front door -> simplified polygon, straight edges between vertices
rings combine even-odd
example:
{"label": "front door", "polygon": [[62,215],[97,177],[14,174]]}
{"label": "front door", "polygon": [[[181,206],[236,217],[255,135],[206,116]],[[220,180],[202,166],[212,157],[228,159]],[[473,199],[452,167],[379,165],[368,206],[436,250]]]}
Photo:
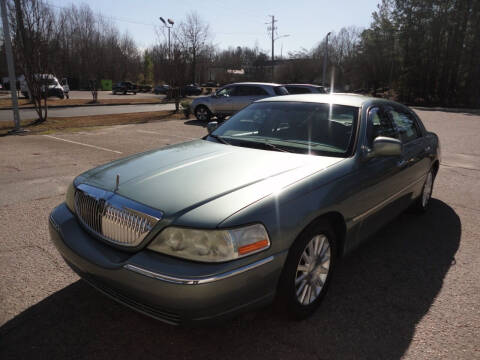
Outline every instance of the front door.
{"label": "front door", "polygon": [[225,114],[229,113],[232,106],[231,103],[233,100],[233,94],[235,91],[236,86],[228,86],[223,88],[216,92],[215,96],[212,102],[212,110],[214,113]]}
{"label": "front door", "polygon": [[[358,240],[362,240],[374,233],[400,212],[401,205],[397,196],[403,188],[402,175],[403,167],[401,165],[402,156],[384,156],[367,159],[363,159],[359,167],[357,182],[359,188],[357,193],[353,197],[356,214],[353,219],[353,223],[359,225],[359,235]],[[364,147],[372,150],[374,139],[379,136],[395,138],[399,137],[398,133],[391,120],[380,106],[374,106],[368,110],[366,133],[364,137]]]}

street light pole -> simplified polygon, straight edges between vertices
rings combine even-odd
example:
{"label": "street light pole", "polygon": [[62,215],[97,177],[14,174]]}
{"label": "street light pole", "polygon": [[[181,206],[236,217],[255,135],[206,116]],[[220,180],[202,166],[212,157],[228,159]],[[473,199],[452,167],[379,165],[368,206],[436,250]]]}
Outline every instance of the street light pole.
{"label": "street light pole", "polygon": [[18,101],[16,89],[16,80],[15,71],[11,41],[7,14],[6,1],[8,0],[0,0],[1,12],[2,16],[3,30],[6,53],[9,78],[9,82],[11,93],[12,103],[12,107],[14,119],[14,127],[13,132],[20,132],[20,119],[18,107]]}
{"label": "street light pole", "polygon": [[[171,58],[170,33],[172,26],[173,28],[174,22],[172,19],[167,19],[167,22],[163,17],[159,17],[159,18],[167,29],[168,29],[168,59],[170,60]],[[168,25],[169,24],[170,24],[170,26]],[[168,24],[167,23],[168,22]]]}
{"label": "street light pole", "polygon": [[328,58],[328,39],[331,34],[331,32],[328,32],[326,36],[326,42],[324,55],[323,64],[322,82],[322,86],[325,86],[326,70]]}

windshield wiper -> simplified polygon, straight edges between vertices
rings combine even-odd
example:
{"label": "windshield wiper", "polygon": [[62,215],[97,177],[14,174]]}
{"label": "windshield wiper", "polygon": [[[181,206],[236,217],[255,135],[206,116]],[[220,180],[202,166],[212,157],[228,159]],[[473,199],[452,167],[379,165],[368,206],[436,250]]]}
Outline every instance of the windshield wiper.
{"label": "windshield wiper", "polygon": [[277,146],[267,141],[261,142],[262,141],[249,140],[237,138],[236,137],[235,141],[248,143],[249,144],[253,144],[258,146],[256,147],[261,147],[271,149],[276,151],[285,152],[293,152]]}
{"label": "windshield wiper", "polygon": [[209,136],[224,144],[229,145],[230,145],[232,144],[228,142],[223,138],[217,135],[210,134],[207,136]]}
{"label": "windshield wiper", "polygon": [[277,146],[272,143],[268,142],[263,143],[262,144],[266,145],[270,148],[277,151],[286,152],[293,152],[288,150],[287,150],[283,148]]}

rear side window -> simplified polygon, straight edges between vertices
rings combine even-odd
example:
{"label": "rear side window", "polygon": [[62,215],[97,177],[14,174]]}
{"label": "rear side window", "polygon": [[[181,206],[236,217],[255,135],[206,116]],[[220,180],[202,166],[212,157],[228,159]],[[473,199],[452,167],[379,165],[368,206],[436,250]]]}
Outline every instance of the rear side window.
{"label": "rear side window", "polygon": [[273,89],[276,95],[287,95],[289,94],[287,90],[284,86],[277,86],[279,87],[274,87]]}
{"label": "rear side window", "polygon": [[303,94],[310,93],[310,91],[308,88],[292,86],[287,86],[285,87],[289,94]]}
{"label": "rear side window", "polygon": [[267,91],[261,87],[257,86],[245,85],[239,85],[241,86],[237,86],[235,91],[234,96],[264,96],[269,95]]}
{"label": "rear side window", "polygon": [[400,135],[400,140],[405,143],[406,143],[420,137],[420,132],[416,121],[412,115],[407,112],[390,108],[387,110]]}
{"label": "rear side window", "polygon": [[251,95],[260,96],[268,95],[267,91],[264,89],[260,87],[256,86],[251,86]]}

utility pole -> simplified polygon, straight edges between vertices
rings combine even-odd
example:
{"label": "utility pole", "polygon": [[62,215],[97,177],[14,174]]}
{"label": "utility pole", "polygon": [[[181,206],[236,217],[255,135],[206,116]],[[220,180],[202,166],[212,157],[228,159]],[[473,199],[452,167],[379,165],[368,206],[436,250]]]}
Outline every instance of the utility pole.
{"label": "utility pole", "polygon": [[326,87],[325,86],[326,70],[328,58],[328,39],[331,34],[331,32],[328,32],[326,36],[326,42],[324,54],[323,65],[322,82],[322,86]]}
{"label": "utility pole", "polygon": [[275,37],[277,28],[274,24],[279,20],[275,20],[275,16],[273,15],[269,15],[271,18],[271,22],[266,23],[264,23],[268,25],[267,30],[271,32],[271,53],[272,51],[271,58],[271,70],[272,82],[274,82],[274,45],[275,41],[281,38],[291,36],[289,35],[283,35]]}
{"label": "utility pole", "polygon": [[277,22],[274,15],[269,15],[271,18],[271,24],[268,28],[269,31],[271,31],[271,72],[272,82],[274,82],[274,50],[275,32],[277,28],[276,29],[275,23]]}
{"label": "utility pole", "polygon": [[20,119],[18,107],[18,101],[16,87],[16,80],[15,71],[11,41],[10,34],[8,19],[7,14],[6,0],[0,0],[2,19],[4,39],[6,52],[8,72],[9,74],[9,82],[11,93],[12,103],[12,107],[14,119],[14,128],[12,133],[17,133],[22,131],[20,127]]}

